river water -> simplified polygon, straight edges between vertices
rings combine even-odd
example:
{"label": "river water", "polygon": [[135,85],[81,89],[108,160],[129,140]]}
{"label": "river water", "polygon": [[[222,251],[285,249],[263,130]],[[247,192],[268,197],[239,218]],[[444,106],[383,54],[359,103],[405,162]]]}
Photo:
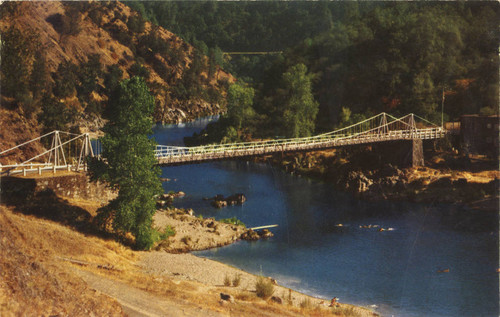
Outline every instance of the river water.
{"label": "river water", "polygon": [[[456,206],[383,201],[379,202],[367,202],[335,190],[331,184],[290,175],[265,163],[253,163],[241,161],[223,161],[202,164],[162,167],[162,176],[173,180],[163,183],[164,190],[185,191],[186,197],[175,201],[174,206],[194,209],[196,214],[218,219],[236,216],[249,227],[273,224],[279,224],[271,231],[276,235],[269,240],[254,242],[241,241],[226,247],[195,253],[196,255],[216,260],[255,274],[275,277],[280,284],[314,296],[330,299],[335,296],[342,302],[371,307],[384,316],[499,316],[498,249],[498,216],[486,215]],[[183,145],[182,138],[200,130],[209,122],[217,118],[206,118],[190,123],[176,125],[154,126],[154,136],[159,144]],[[248,198],[244,205],[215,209],[203,198],[218,194],[229,195],[242,192]],[[371,224],[380,226],[373,228],[360,228]],[[378,231],[380,227],[392,230]]]}

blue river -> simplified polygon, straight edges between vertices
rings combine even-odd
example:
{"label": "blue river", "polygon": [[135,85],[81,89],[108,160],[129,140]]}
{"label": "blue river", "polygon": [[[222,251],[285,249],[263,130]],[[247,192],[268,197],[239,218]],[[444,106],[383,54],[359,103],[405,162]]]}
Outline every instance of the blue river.
{"label": "blue river", "polygon": [[[499,258],[498,237],[498,216],[479,212],[456,206],[383,201],[371,202],[360,200],[347,193],[336,191],[331,184],[290,175],[266,163],[254,163],[242,161],[221,161],[210,163],[166,167],[162,167],[162,176],[172,180],[163,184],[165,191],[184,191],[187,195],[173,204],[182,208],[193,208],[197,214],[218,219],[236,216],[249,227],[262,225],[279,224],[271,231],[276,235],[268,240],[253,242],[241,241],[226,247],[194,253],[195,255],[216,260],[255,274],[275,277],[280,284],[313,296],[329,299],[335,296],[343,302],[370,307],[383,316],[499,316],[499,275],[497,271]],[[154,126],[154,137],[159,144],[182,145],[184,136],[189,136],[205,127],[214,117],[183,124]],[[244,193],[248,199],[243,205],[217,209],[202,198],[221,194],[227,196],[235,193]],[[361,228],[371,224],[379,227]],[[380,227],[393,230],[378,231]]]}

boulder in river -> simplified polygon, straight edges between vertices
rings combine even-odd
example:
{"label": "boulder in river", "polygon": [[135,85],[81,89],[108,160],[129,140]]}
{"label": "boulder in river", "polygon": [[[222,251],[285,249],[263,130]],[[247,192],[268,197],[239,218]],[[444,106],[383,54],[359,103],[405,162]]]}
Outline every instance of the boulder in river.
{"label": "boulder in river", "polygon": [[215,208],[220,208],[227,207],[228,204],[227,203],[225,200],[215,200],[211,202],[212,206],[217,207]]}
{"label": "boulder in river", "polygon": [[249,241],[255,241],[260,239],[260,235],[255,231],[251,229],[250,229],[246,231],[241,235],[241,239]]}
{"label": "boulder in river", "polygon": [[262,238],[269,238],[274,236],[274,234],[270,231],[268,229],[264,229],[258,233],[261,239]]}
{"label": "boulder in river", "polygon": [[209,200],[213,201],[211,203],[213,207],[219,208],[236,205],[242,205],[246,200],[246,199],[245,195],[241,193],[237,193],[226,198],[223,195],[219,194],[211,198],[204,198],[204,200]]}
{"label": "boulder in river", "polygon": [[235,205],[237,204],[242,205],[246,200],[246,199],[245,195],[241,193],[237,193],[228,197],[225,199],[228,203],[230,205]]}

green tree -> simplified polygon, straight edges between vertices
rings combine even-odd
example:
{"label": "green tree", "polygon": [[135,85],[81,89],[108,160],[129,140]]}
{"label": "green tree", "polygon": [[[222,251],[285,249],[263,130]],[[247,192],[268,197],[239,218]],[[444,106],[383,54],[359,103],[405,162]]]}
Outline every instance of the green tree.
{"label": "green tree", "polygon": [[47,91],[49,88],[49,74],[46,63],[46,57],[42,52],[38,52],[35,57],[33,64],[33,69],[30,78],[30,89],[33,95],[33,99],[37,100],[47,93]]}
{"label": "green tree", "polygon": [[78,78],[77,76],[78,72],[78,67],[74,64],[69,61],[67,61],[59,64],[57,71],[53,73],[54,85],[53,92],[55,96],[62,98],[69,97],[74,93],[76,85]]}
{"label": "green tree", "polygon": [[314,99],[312,92],[312,74],[307,74],[307,67],[303,64],[298,64],[291,67],[288,71],[283,74],[283,80],[285,92],[285,100],[283,106],[283,130],[286,136],[293,137],[299,137],[310,136],[314,131],[316,117],[318,110],[318,104]]}
{"label": "green tree", "polygon": [[104,86],[107,94],[109,97],[114,90],[119,84],[122,78],[123,74],[123,72],[117,64],[112,65],[107,67],[107,71],[104,76]]}
{"label": "green tree", "polygon": [[76,88],[78,93],[78,96],[81,101],[88,102],[90,101],[90,95],[97,87],[98,80],[102,75],[102,67],[99,54],[92,54],[88,56],[88,61],[80,66],[80,69],[78,73],[79,83]]}
{"label": "green tree", "polygon": [[105,180],[113,187],[119,189],[118,196],[107,205],[98,211],[101,224],[111,220],[115,231],[119,233],[131,232],[135,236],[137,249],[150,249],[154,243],[156,234],[152,228],[152,218],[156,210],[155,205],[155,196],[163,192],[159,178],[160,171],[153,153],[155,142],[147,137],[152,133],[152,115],[154,108],[154,99],[150,94],[143,78],[139,77],[134,77],[124,81],[115,89],[106,108],[105,117],[109,120],[103,130],[106,134],[102,139],[103,150],[102,155],[106,163],[90,165],[95,178]]}
{"label": "green tree", "polygon": [[140,63],[138,62],[135,63],[129,67],[128,72],[132,77],[135,76],[139,76],[144,78],[147,79],[149,78],[150,74],[149,70]]}
{"label": "green tree", "polygon": [[130,31],[134,33],[140,33],[144,32],[145,26],[145,21],[142,17],[141,15],[134,15],[130,16],[127,22],[127,26]]}
{"label": "green tree", "polygon": [[39,47],[39,43],[37,34],[31,30],[27,30],[22,32],[12,25],[7,31],[2,33],[1,54],[1,81],[0,83],[3,95],[19,99],[29,94],[29,79],[35,52],[37,52]]}
{"label": "green tree", "polygon": [[241,129],[243,124],[246,120],[250,120],[255,114],[253,108],[252,109],[254,94],[254,89],[250,87],[245,86],[241,84],[235,83],[229,87],[227,95],[227,116],[231,125],[237,129]]}
{"label": "green tree", "polygon": [[67,108],[64,103],[59,102],[57,99],[47,94],[42,98],[42,110],[38,116],[38,120],[43,126],[43,133],[44,133],[56,130],[67,130],[69,124],[75,121],[76,116],[75,112]]}

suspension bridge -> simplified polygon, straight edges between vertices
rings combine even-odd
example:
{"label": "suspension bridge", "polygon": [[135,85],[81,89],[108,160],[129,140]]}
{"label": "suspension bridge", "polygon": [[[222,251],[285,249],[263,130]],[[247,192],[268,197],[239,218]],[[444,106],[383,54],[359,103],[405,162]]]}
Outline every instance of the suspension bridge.
{"label": "suspension bridge", "polygon": [[330,132],[310,137],[269,140],[226,144],[216,144],[192,147],[182,147],[158,145],[154,151],[160,165],[186,164],[217,160],[265,155],[269,154],[330,149],[335,147],[391,141],[420,139],[425,140],[442,138],[447,132],[442,127],[438,126],[419,116],[412,114],[397,118],[386,113],[382,113],[347,127]]}
{"label": "suspension bridge", "polygon": [[61,170],[70,171],[74,171],[87,170],[86,157],[94,155],[90,137],[88,133],[80,134],[76,134],[57,130],[45,134],[41,136],[25,142],[9,149],[0,152],[0,158],[14,156],[24,151],[36,141],[42,142],[47,140],[51,140],[50,148],[39,154],[27,159],[20,163],[4,165],[0,165],[0,175],[10,175],[22,173],[25,177],[27,173],[37,172],[40,176],[44,172],[50,171],[54,173]]}
{"label": "suspension bridge", "polygon": [[[225,160],[235,158],[257,156],[278,153],[321,150],[344,146],[392,141],[411,140],[425,140],[443,138],[447,132],[444,128],[434,124],[414,114],[410,114],[397,118],[386,113],[382,113],[347,127],[330,132],[310,137],[268,140],[225,144],[214,144],[191,147],[184,147],[161,145],[156,146],[154,153],[159,165],[168,165],[189,164],[217,160]],[[0,158],[11,155],[32,143],[47,138],[51,138],[50,148],[40,154],[16,164],[0,165],[0,174],[25,174],[36,172],[40,174],[45,171],[50,171],[54,173],[61,170],[74,171],[87,170],[85,160],[87,156],[99,155],[99,142],[96,143],[97,153],[95,153],[88,133],[76,134],[60,131],[54,131],[0,152]]]}

